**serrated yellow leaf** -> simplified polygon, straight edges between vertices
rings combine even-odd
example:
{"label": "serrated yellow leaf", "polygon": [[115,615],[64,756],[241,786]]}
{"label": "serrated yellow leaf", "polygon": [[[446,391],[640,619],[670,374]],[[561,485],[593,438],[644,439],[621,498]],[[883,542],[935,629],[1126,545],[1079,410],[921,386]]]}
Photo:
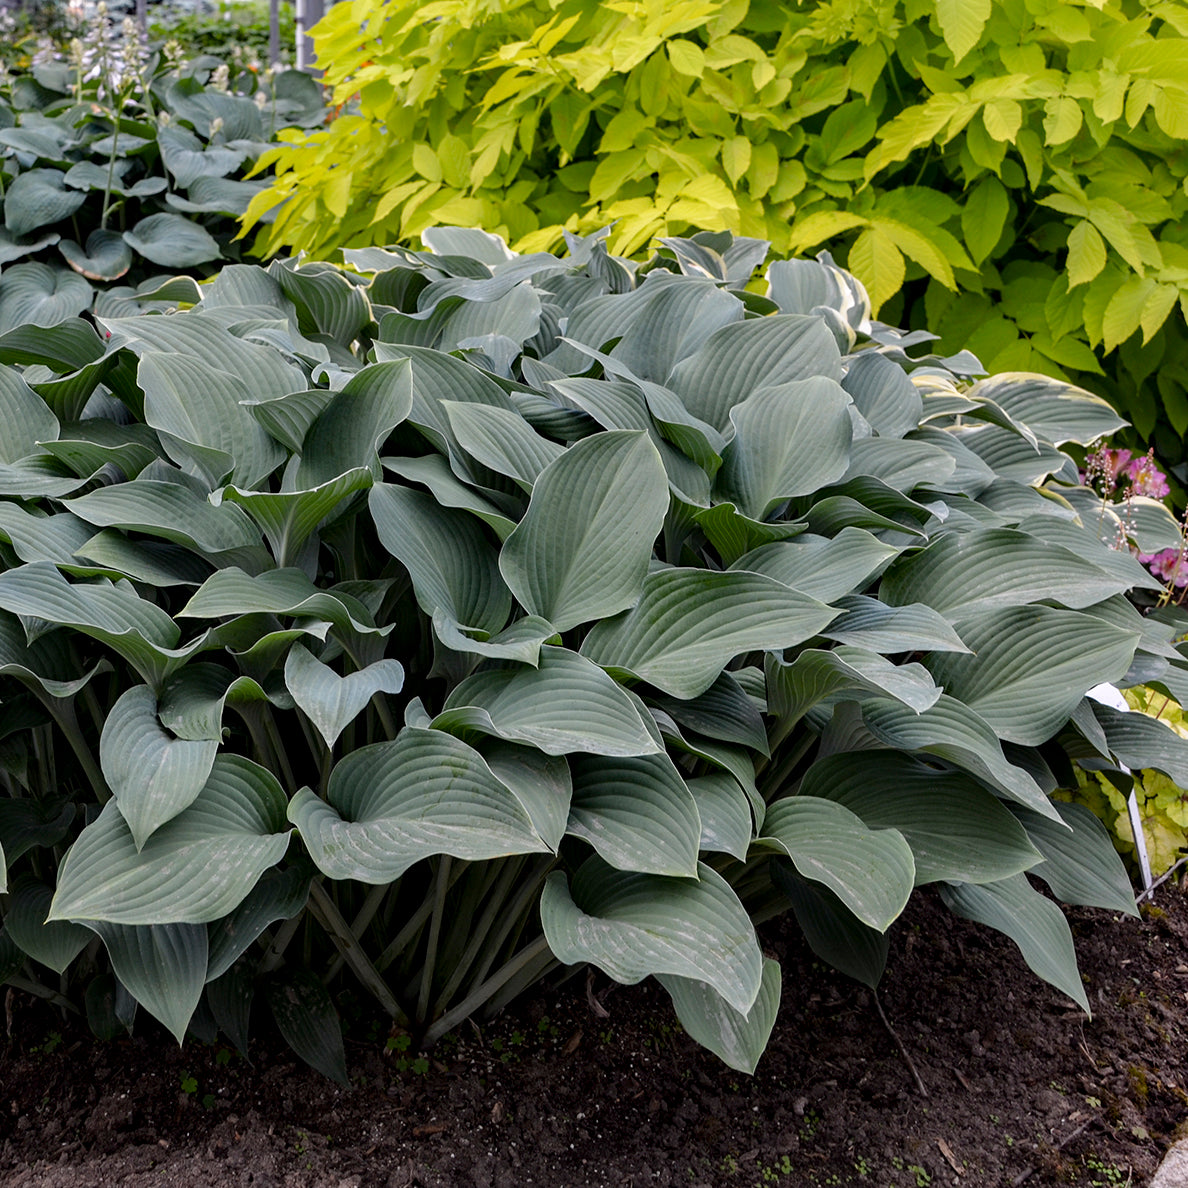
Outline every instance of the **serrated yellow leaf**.
{"label": "serrated yellow leaf", "polygon": [[1155,95],[1153,107],[1156,121],[1163,132],[1173,139],[1182,141],[1188,138],[1188,92],[1174,87],[1165,86],[1158,89]]}
{"label": "serrated yellow leaf", "polygon": [[760,91],[776,77],[776,67],[766,58],[761,61],[755,62],[752,68],[752,85],[756,91]]}
{"label": "serrated yellow leaf", "polygon": [[903,254],[925,269],[927,273],[950,289],[955,289],[956,285],[951,266],[940,247],[922,231],[898,220],[875,217],[870,220],[872,229],[884,234]]}
{"label": "serrated yellow leaf", "polygon": [[953,54],[954,63],[959,63],[978,42],[991,12],[991,0],[936,0],[936,12],[945,42]]}
{"label": "serrated yellow leaf", "polygon": [[1082,125],[1083,117],[1080,105],[1075,99],[1066,96],[1062,96],[1045,101],[1044,131],[1046,144],[1052,146],[1063,144],[1075,137]]}
{"label": "serrated yellow leaf", "polygon": [[345,218],[349,207],[351,186],[353,177],[351,172],[340,168],[333,171],[323,190],[323,201],[328,210],[338,219]]}
{"label": "serrated yellow leaf", "polygon": [[1116,290],[1105,307],[1102,323],[1102,336],[1104,349],[1107,354],[1138,330],[1141,323],[1142,312],[1147,301],[1157,287],[1152,279],[1132,276],[1122,283]]}
{"label": "serrated yellow leaf", "polygon": [[961,223],[966,245],[974,262],[980,265],[990,254],[1000,239],[1010,207],[1010,200],[1006,189],[998,179],[992,176],[983,179],[970,193],[962,210]]}
{"label": "serrated yellow leaf", "polygon": [[1092,280],[1100,273],[1106,262],[1106,248],[1098,231],[1087,220],[1082,220],[1075,225],[1068,238],[1068,253],[1067,266],[1070,289]]}
{"label": "serrated yellow leaf", "polygon": [[701,48],[694,43],[685,39],[677,39],[667,43],[667,54],[674,70],[683,75],[700,78],[705,70],[705,55]]}
{"label": "serrated yellow leaf", "polygon": [[753,198],[761,198],[769,192],[779,176],[780,166],[779,153],[775,145],[769,141],[752,146],[750,164],[747,171],[748,188]]}
{"label": "serrated yellow leaf", "polygon": [[1126,91],[1130,81],[1129,74],[1119,74],[1111,70],[1102,69],[1098,74],[1092,102],[1094,114],[1105,123],[1112,123],[1122,117],[1124,109]]}
{"label": "serrated yellow leaf", "polygon": [[437,156],[441,166],[441,172],[446,183],[457,189],[465,189],[469,183],[470,157],[469,148],[461,138],[452,134],[446,134],[438,145]]}
{"label": "serrated yellow leaf", "polygon": [[1179,296],[1178,287],[1170,284],[1158,284],[1145,300],[1140,315],[1140,326],[1143,332],[1143,345],[1146,345],[1164,323],[1174,307]]}
{"label": "serrated yellow leaf", "polygon": [[864,217],[847,211],[835,210],[814,212],[803,218],[798,219],[793,223],[790,245],[792,251],[804,251],[826,240],[858,227],[866,227],[869,221]]}
{"label": "serrated yellow leaf", "polygon": [[983,107],[982,118],[986,131],[991,138],[999,142],[1012,142],[1021,128],[1023,112],[1019,103],[1010,99],[998,99],[988,103]]}
{"label": "serrated yellow leaf", "polygon": [[732,185],[737,185],[740,179],[747,171],[751,163],[752,151],[751,142],[747,137],[739,136],[724,142],[721,148],[721,158],[723,167]]}
{"label": "serrated yellow leaf", "polygon": [[441,165],[436,154],[430,146],[421,142],[412,148],[412,163],[414,169],[423,179],[434,182],[441,182],[443,177]]}
{"label": "serrated yellow leaf", "polygon": [[869,227],[859,235],[850,249],[847,266],[863,283],[871,299],[872,311],[876,316],[883,304],[901,288],[905,273],[904,259],[898,247],[883,231]]}

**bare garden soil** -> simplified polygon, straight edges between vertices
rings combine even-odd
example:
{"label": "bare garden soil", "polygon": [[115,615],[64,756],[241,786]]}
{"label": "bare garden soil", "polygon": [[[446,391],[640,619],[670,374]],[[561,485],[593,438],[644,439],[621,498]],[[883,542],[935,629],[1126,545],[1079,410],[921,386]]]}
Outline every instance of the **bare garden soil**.
{"label": "bare garden soil", "polygon": [[920,896],[894,928],[890,963],[879,997],[903,1051],[881,1020],[870,991],[816,964],[790,918],[761,930],[765,946],[784,966],[783,1007],[768,1050],[753,1079],[728,1070],[678,1030],[662,989],[575,978],[551,995],[529,1000],[480,1029],[465,1028],[418,1063],[386,1047],[387,1031],[367,1014],[353,1020],[346,1045],[353,1089],[345,1090],[299,1064],[262,1026],[249,1063],[224,1044],[177,1046],[143,1015],[134,1038],[99,1045],[83,1027],[24,994],[6,991],[7,1038],[0,1034],[0,1184],[7,1188],[218,1188],[360,1188],[683,1185],[689,1188],[866,1185],[876,1188],[1145,1185],[1167,1146],[1188,1128],[1188,905],[1182,888],[1163,887],[1141,922],[1078,909],[1070,913],[1094,1014],[1091,1021],[1026,969],[1013,946],[996,934],[952,918],[929,895]]}

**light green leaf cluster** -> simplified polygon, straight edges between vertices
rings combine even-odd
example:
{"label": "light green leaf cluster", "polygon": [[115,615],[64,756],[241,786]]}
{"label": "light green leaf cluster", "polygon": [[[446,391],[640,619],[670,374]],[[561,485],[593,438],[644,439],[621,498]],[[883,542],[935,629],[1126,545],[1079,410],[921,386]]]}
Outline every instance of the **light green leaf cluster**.
{"label": "light green leaf cluster", "polygon": [[715,229],[768,240],[781,255],[827,248],[864,282],[878,314],[940,335],[944,355],[971,349],[991,371],[1025,370],[1074,379],[1108,395],[1171,465],[1183,460],[1182,437],[1188,429],[1188,240],[1185,236],[1188,112],[1188,4],[993,0],[820,0],[792,5],[700,0],[679,4],[517,0],[493,6],[356,0],[333,7],[315,38],[342,113],[324,130],[286,140],[262,159],[277,168],[276,182],[250,203],[245,226],[275,215],[256,240],[265,250],[299,249],[327,258],[334,248],[409,241],[449,222],[483,226],[529,251],[556,247],[564,230],[581,235],[613,221],[611,248],[629,256],[664,238]]}
{"label": "light green leaf cluster", "polygon": [[1113,431],[1119,419],[1105,402],[1064,382],[1019,373],[971,383],[976,361],[907,355],[903,334],[873,321],[863,285],[826,260],[774,263],[762,295],[729,280],[730,260],[761,264],[764,244],[719,233],[674,241],[644,268],[607,253],[605,234],[571,239],[571,253],[518,255],[482,231],[437,228],[434,252],[368,249],[352,254],[353,271],[295,261],[227,268],[186,310],[21,329],[0,342],[0,686],[7,730],[0,753],[0,844],[5,934],[35,972],[95,966],[98,935],[121,990],[182,1037],[198,1010],[241,1043],[245,994],[258,976],[284,1036],[326,1075],[346,1076],[330,993],[287,947],[300,930],[319,969],[345,967],[397,1022],[428,1043],[477,1010],[494,1010],[558,964],[591,963],[623,983],[658,977],[688,1032],[736,1068],[754,1070],[777,1013],[780,977],[761,951],[754,922],[791,908],[822,957],[873,985],[882,971],[887,935],[917,885],[938,884],[953,910],[1006,932],[1037,971],[1085,1006],[1065,917],[1027,881],[1032,871],[1064,901],[1130,909],[1125,872],[1104,831],[1050,795],[1072,759],[1134,764],[1177,737],[1094,714],[1084,694],[1102,681],[1188,683],[1168,623],[1140,616],[1125,594],[1151,580],[1132,557],[1102,542],[1099,509],[1062,446]]}

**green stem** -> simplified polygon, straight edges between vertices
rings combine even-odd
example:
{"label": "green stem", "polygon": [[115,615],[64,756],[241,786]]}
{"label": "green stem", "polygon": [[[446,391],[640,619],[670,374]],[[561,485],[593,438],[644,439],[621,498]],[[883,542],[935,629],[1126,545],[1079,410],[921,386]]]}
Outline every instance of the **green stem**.
{"label": "green stem", "polygon": [[8,977],[6,984],[25,992],[44,999],[54,1005],[74,1012],[79,1013],[78,1007],[67,998],[55,991],[38,982],[16,975]]}
{"label": "green stem", "polygon": [[[350,924],[350,930],[353,936],[360,937],[366,931],[390,889],[390,885],[382,884],[371,889],[355,917]],[[344,959],[340,954],[331,965],[326,975],[326,981],[329,982],[340,969]]]}
{"label": "green stem", "polygon": [[284,922],[278,930],[261,961],[258,971],[261,975],[269,973],[279,967],[286,949],[296,935],[305,916],[305,912],[301,912]]}
{"label": "green stem", "polygon": [[297,786],[292,768],[289,762],[287,752],[280,737],[271,706],[266,706],[263,715],[263,722],[266,735],[274,751],[276,760],[283,775],[290,792],[295,791]]}
{"label": "green stem", "polygon": [[524,916],[535,904],[539,887],[556,862],[551,855],[539,865],[531,878],[526,881],[504,915],[502,923],[486,941],[478,966],[474,981],[481,982],[487,975],[507,938],[515,927],[522,923]]}
{"label": "green stem", "polygon": [[549,952],[546,938],[542,935],[529,945],[481,984],[455,1008],[444,1015],[426,1030],[423,1041],[426,1046],[430,1046],[471,1015],[491,998],[518,973],[544,953]]}
{"label": "green stem", "polygon": [[68,741],[86,775],[99,802],[104,805],[110,798],[112,794],[100,767],[85,740],[78,722],[73,701],[61,701],[40,690],[35,690],[36,695]]}
{"label": "green stem", "polygon": [[450,856],[443,854],[439,859],[434,889],[433,913],[430,921],[426,955],[422,972],[416,1008],[416,1020],[423,1025],[427,1018],[438,947],[452,860]]}
{"label": "green stem", "polygon": [[120,130],[120,115],[117,110],[113,115],[114,127],[111,151],[109,157],[109,165],[105,184],[100,225],[101,230],[106,228],[107,221],[110,210],[110,203],[114,172],[114,167],[117,155]]}
{"label": "green stem", "polygon": [[818,736],[808,733],[785,757],[781,758],[780,763],[762,783],[759,788],[764,800],[769,801],[773,795],[817,741]]}

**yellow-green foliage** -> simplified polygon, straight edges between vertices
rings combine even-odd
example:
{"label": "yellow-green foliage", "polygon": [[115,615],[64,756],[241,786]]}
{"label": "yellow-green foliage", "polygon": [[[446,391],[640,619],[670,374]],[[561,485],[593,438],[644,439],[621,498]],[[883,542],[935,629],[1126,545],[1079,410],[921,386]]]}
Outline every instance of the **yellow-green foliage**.
{"label": "yellow-green foliage", "polygon": [[[1188,792],[1159,771],[1149,770],[1136,774],[1135,790],[1140,812],[1144,837],[1153,873],[1157,875],[1165,872],[1188,847]],[[1134,853],[1134,836],[1127,810],[1127,798],[1100,773],[1089,773],[1077,769],[1079,786],[1074,795],[1076,800],[1087,805],[1110,829],[1117,849],[1124,854]],[[1157,717],[1183,737],[1188,738],[1188,719],[1180,706],[1156,691],[1145,687],[1136,687],[1123,693],[1132,709]]]}
{"label": "yellow-green foliage", "polygon": [[[426,4],[356,0],[337,4],[318,28],[317,48],[343,114],[323,132],[276,149],[277,182],[250,210],[247,224],[288,197],[260,245],[327,256],[336,247],[409,240],[434,223],[476,225],[509,237],[522,251],[553,247],[565,228],[583,233],[615,221],[611,250],[632,255],[657,236],[723,229],[771,240],[778,254],[804,253],[826,246],[863,280],[882,315],[940,331],[942,349],[971,348],[991,370],[1024,369],[1071,376],[1104,392],[1148,438],[1161,421],[1160,452],[1173,463],[1188,425],[1188,340],[1177,304],[1188,311],[1188,0],[669,0],[447,0]],[[1124,342],[1121,363],[1101,359]]]}

